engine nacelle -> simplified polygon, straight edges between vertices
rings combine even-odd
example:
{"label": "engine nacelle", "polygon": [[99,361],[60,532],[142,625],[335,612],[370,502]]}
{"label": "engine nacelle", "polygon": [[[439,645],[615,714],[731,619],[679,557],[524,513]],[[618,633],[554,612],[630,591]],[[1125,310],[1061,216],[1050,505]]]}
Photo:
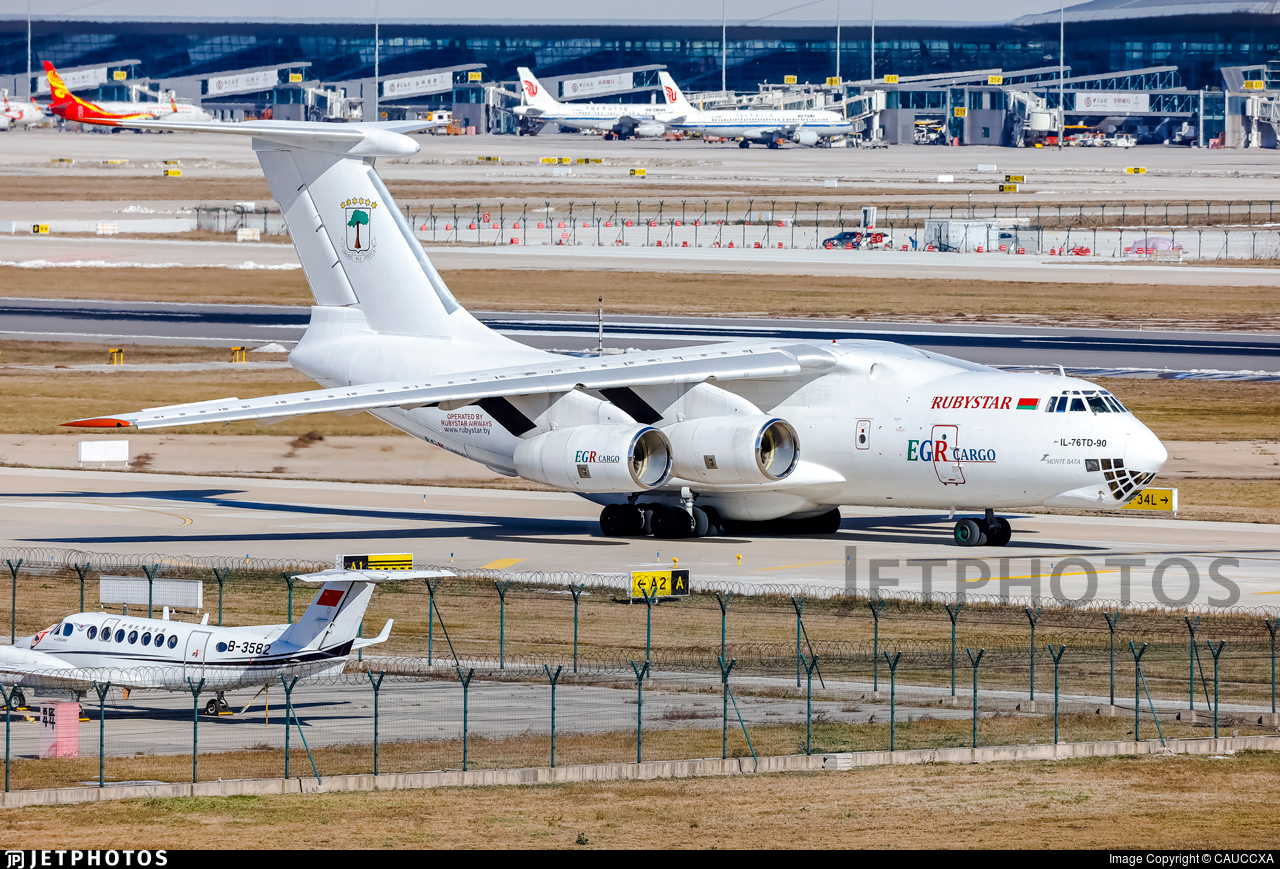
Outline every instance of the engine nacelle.
{"label": "engine nacelle", "polygon": [[674,474],[682,479],[712,484],[767,483],[782,479],[790,474],[798,462],[799,444],[795,429],[784,420],[764,415],[742,417],[724,416],[686,420],[663,429],[671,444]]}
{"label": "engine nacelle", "polygon": [[819,138],[817,132],[801,129],[794,134],[794,141],[803,146],[813,146],[817,144]]}
{"label": "engine nacelle", "polygon": [[567,490],[585,493],[635,492],[655,488],[665,483],[670,476],[672,464],[670,443],[662,431],[647,425],[631,424],[627,425],[590,425],[562,428],[521,441],[514,452],[514,463],[517,473],[524,478]]}
{"label": "engine nacelle", "polygon": [[633,134],[640,137],[656,137],[664,135],[666,129],[663,124],[651,121],[643,121],[635,126]]}

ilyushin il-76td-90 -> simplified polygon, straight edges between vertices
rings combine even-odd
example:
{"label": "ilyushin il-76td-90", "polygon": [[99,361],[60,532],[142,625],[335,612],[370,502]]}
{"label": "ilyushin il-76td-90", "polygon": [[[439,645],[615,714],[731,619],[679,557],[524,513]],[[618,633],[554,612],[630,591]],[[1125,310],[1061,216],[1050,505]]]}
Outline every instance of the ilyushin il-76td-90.
{"label": "ilyushin il-76td-90", "polygon": [[727,526],[747,536],[767,522],[772,533],[830,534],[839,529],[841,505],[942,509],[975,514],[958,520],[953,535],[960,546],[1006,545],[1012,529],[998,511],[1041,506],[1093,509],[1120,508],[1160,470],[1168,455],[1158,438],[1114,396],[1090,383],[1057,374],[1011,373],[890,342],[753,340],[589,358],[560,355],[524,346],[487,328],[457,303],[375,171],[375,160],[416,154],[415,122],[334,124],[258,121],[224,126],[123,120],[122,126],[252,135],[254,151],[286,220],[315,299],[306,333],[289,356],[293,366],[323,386],[318,390],[248,399],[230,398],[106,415],[70,423],[76,426],[148,429],[250,419],[269,420],[320,412],[369,412],[393,427],[500,472],[579,494],[601,505],[600,526],[603,535],[677,537],[718,534]]}

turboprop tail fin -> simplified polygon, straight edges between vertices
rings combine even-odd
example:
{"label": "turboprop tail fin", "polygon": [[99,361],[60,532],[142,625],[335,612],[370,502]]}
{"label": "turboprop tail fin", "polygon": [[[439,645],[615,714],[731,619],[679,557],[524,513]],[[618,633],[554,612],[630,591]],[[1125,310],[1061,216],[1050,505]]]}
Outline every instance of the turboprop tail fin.
{"label": "turboprop tail fin", "polygon": [[447,571],[379,570],[335,570],[293,576],[298,581],[323,583],[319,593],[298,621],[287,628],[276,641],[281,644],[289,644],[301,649],[328,650],[344,655],[356,646],[361,647],[384,641],[390,633],[391,621],[387,622],[381,634],[369,640],[359,641],[357,637],[374,588],[378,582],[455,576]]}

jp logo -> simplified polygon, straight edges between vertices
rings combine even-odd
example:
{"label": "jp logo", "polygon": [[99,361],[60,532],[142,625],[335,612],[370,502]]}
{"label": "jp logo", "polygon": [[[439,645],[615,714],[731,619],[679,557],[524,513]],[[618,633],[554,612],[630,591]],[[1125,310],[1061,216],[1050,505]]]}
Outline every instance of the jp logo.
{"label": "jp logo", "polygon": [[375,201],[363,198],[352,198],[341,203],[344,210],[344,227],[345,231],[343,253],[348,259],[359,262],[369,259],[376,253],[376,239],[373,220],[378,205]]}

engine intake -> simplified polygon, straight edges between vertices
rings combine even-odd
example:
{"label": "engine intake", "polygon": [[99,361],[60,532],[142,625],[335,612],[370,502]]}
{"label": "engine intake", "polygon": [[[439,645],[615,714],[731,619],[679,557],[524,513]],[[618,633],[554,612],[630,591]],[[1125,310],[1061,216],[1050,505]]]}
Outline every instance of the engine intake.
{"label": "engine intake", "polygon": [[634,127],[634,135],[640,137],[656,137],[664,135],[666,128],[664,124],[654,121],[642,121]]}
{"label": "engine intake", "polygon": [[515,468],[521,477],[563,489],[586,493],[630,492],[647,490],[663,485],[670,476],[672,463],[670,443],[662,431],[645,424],[577,426],[556,430],[521,441],[514,453]]}
{"label": "engine intake", "polygon": [[709,417],[683,421],[664,429],[673,450],[673,474],[683,479],[714,484],[773,482],[787,477],[797,465],[799,452],[798,438],[793,427],[782,419],[759,415],[747,417]]}

